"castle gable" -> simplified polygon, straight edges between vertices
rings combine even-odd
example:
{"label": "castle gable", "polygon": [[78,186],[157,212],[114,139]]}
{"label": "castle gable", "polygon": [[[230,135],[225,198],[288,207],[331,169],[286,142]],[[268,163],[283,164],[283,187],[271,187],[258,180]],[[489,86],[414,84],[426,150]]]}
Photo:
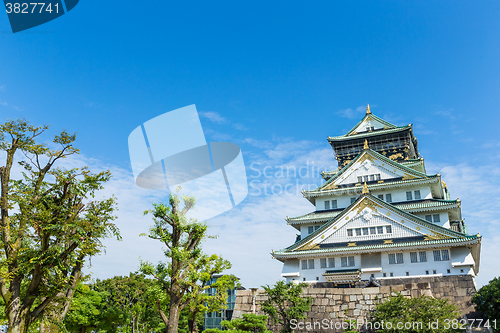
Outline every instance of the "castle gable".
{"label": "castle gable", "polygon": [[460,238],[462,235],[434,224],[402,211],[366,193],[347,208],[339,215],[295,246],[289,250],[297,251],[327,247],[344,246],[358,246],[362,244],[376,243],[389,244],[412,240],[429,240],[453,238]]}
{"label": "castle gable", "polygon": [[381,155],[371,150],[365,150],[344,169],[333,178],[323,185],[321,189],[325,190],[335,188],[343,185],[370,182],[380,182],[385,180],[398,178],[403,179],[414,179],[427,177],[426,175],[412,169],[408,168]]}

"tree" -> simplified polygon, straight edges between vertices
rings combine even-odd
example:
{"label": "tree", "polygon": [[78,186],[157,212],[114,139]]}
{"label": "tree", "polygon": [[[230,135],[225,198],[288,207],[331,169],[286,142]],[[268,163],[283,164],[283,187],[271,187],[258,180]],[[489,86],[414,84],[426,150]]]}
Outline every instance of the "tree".
{"label": "tree", "polygon": [[[447,322],[451,324],[453,320],[457,320],[461,316],[456,305],[451,303],[448,299],[444,298],[437,299],[423,295],[416,298],[406,297],[398,294],[395,296],[391,296],[378,304],[372,314],[371,323],[385,323],[384,329],[378,332],[398,332],[403,333],[426,332],[462,332],[459,325],[446,325]],[[437,325],[428,325],[431,323],[437,323]],[[410,323],[408,327],[403,325]]]}
{"label": "tree", "polygon": [[190,332],[197,332],[197,316],[199,313],[212,312],[218,312],[226,307],[228,295],[227,291],[235,289],[239,285],[238,278],[233,275],[223,275],[219,277],[212,284],[211,282],[214,272],[221,271],[222,267],[214,267],[213,263],[221,263],[224,261],[213,255],[212,261],[207,261],[204,266],[200,267],[198,282],[193,282],[199,290],[191,293],[192,298],[188,305],[189,311],[188,319],[189,329]]}
{"label": "tree", "polygon": [[[149,237],[162,242],[166,247],[164,252],[168,262],[155,265],[148,262],[141,262],[140,271],[145,274],[153,276],[158,280],[168,299],[168,317],[160,306],[160,299],[157,300],[157,307],[161,317],[166,326],[167,333],[177,333],[180,312],[187,307],[196,311],[200,311],[204,308],[199,306],[204,299],[201,294],[209,287],[207,283],[214,274],[218,274],[232,266],[229,262],[216,255],[207,255],[201,251],[201,241],[206,238],[207,225],[186,217],[186,213],[195,205],[195,199],[187,196],[182,196],[182,205],[179,196],[172,193],[169,197],[169,205],[159,204],[153,204],[153,209],[145,212],[153,215],[154,224],[149,231]],[[197,326],[195,322],[189,326],[194,330]],[[191,319],[195,321],[196,315]]]}
{"label": "tree", "polygon": [[80,283],[77,287],[74,297],[72,301],[67,315],[65,319],[65,326],[71,331],[77,331],[81,333],[87,332],[87,330],[97,328],[103,320],[103,312],[102,310],[103,300],[105,296],[105,292],[100,292],[93,290],[90,286]]}
{"label": "tree", "polygon": [[500,332],[500,278],[497,277],[492,280],[486,285],[480,288],[478,292],[472,297],[472,302],[476,304],[476,310],[482,312],[488,317],[490,321],[497,320],[498,324],[495,328],[491,322],[490,324],[493,328],[495,332]]}
{"label": "tree", "polygon": [[279,324],[283,326],[280,332],[292,332],[290,320],[297,319],[305,318],[305,312],[309,311],[312,300],[310,297],[306,298],[301,297],[302,289],[308,285],[305,283],[290,283],[286,284],[284,281],[280,280],[272,287],[268,285],[263,286],[265,293],[268,297],[261,305],[262,311],[267,314],[274,324]]}
{"label": "tree", "polygon": [[[64,131],[54,137],[51,145],[58,147],[52,150],[47,145],[35,142],[39,136],[47,130],[48,126],[34,127],[24,120],[16,120],[0,125],[0,148],[5,154],[5,164],[0,167],[1,187],[0,207],[1,211],[0,230],[0,293],[6,305],[5,310],[9,325],[8,332],[23,333],[44,314],[51,313],[57,322],[64,318],[69,308],[69,302],[80,279],[83,262],[87,257],[98,254],[102,248],[101,239],[113,235],[119,238],[118,228],[110,221],[114,220],[115,198],[110,198],[99,201],[91,200],[95,195],[111,177],[109,170],[94,174],[86,168],[65,170],[59,166],[62,159],[80,152],[73,146],[76,136]],[[23,159],[18,160],[23,176],[13,180],[15,159],[23,154]]]}
{"label": "tree", "polygon": [[221,333],[225,332],[240,333],[248,332],[259,333],[271,333],[272,331],[267,330],[266,323],[267,325],[268,318],[266,315],[246,314],[242,314],[242,318],[234,319],[230,321],[222,321],[220,326],[223,326],[225,330],[224,331],[217,329],[207,329],[202,333]]}
{"label": "tree", "polygon": [[[105,292],[104,303],[104,316],[109,315],[114,317],[113,324],[133,333],[142,332],[159,331],[161,319],[155,307],[156,295],[160,292],[158,284],[153,280],[146,278],[143,274],[131,273],[127,276],[116,276],[112,278],[104,280],[97,280],[93,286],[96,291]],[[110,330],[102,325],[96,328],[99,330]],[[108,318],[107,323],[112,319]]]}

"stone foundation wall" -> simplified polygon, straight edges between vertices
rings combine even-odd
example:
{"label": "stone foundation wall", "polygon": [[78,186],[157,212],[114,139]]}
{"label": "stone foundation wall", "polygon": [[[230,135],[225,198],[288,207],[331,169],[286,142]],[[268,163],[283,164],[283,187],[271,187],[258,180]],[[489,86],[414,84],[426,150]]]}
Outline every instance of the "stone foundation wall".
{"label": "stone foundation wall", "polygon": [[[357,288],[348,288],[344,289],[336,288],[330,283],[319,283],[311,284],[303,290],[303,297],[312,297],[312,303],[310,311],[306,313],[306,321],[321,321],[325,319],[336,321],[344,321],[348,319],[368,319],[370,311],[374,309],[375,305],[385,298],[398,292],[405,296],[416,297],[422,295],[431,296],[437,298],[445,297],[458,306],[464,315],[474,312],[474,308],[470,298],[477,292],[473,276],[446,276],[423,278],[405,278],[389,279],[377,281],[383,285],[379,287]],[[233,318],[239,318],[244,313],[252,313],[252,295],[251,290],[243,290],[237,292]],[[264,295],[264,290],[258,290],[256,297],[256,314],[263,314],[259,305],[268,297]],[[280,330],[276,327],[270,326],[274,333]],[[340,332],[343,330],[332,330],[332,332]]]}

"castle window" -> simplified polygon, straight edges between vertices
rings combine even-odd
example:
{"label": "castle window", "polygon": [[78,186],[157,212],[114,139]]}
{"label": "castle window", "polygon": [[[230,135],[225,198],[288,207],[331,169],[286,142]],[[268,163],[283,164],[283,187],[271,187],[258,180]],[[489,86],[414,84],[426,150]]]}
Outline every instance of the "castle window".
{"label": "castle window", "polygon": [[375,274],[371,274],[371,278],[375,278]]}
{"label": "castle window", "polygon": [[301,262],[301,266],[302,270],[308,269],[307,260],[302,260]]}
{"label": "castle window", "polygon": [[409,192],[406,192],[406,198],[409,202],[409,200],[413,200],[412,196],[412,192],[411,191],[407,191]]}
{"label": "castle window", "polygon": [[437,271],[435,270],[433,270],[433,274],[437,274]]}
{"label": "castle window", "polygon": [[348,257],[341,257],[341,267],[351,267],[355,266],[355,263],[354,256],[350,256]]}
{"label": "castle window", "polygon": [[314,259],[311,259],[307,260],[303,260],[301,261],[301,265],[303,270],[308,269],[314,269]]}
{"label": "castle window", "polygon": [[386,202],[390,202],[388,203],[392,202],[392,195],[390,194],[386,194]]}
{"label": "castle window", "polygon": [[409,272],[406,272],[406,276],[409,276]]}
{"label": "castle window", "polygon": [[326,210],[330,209],[330,201],[325,201],[324,204],[325,211]]}
{"label": "castle window", "polygon": [[435,250],[433,251],[434,261],[448,261],[449,259],[449,251],[447,250]]}
{"label": "castle window", "polygon": [[358,176],[357,178],[359,183],[362,183],[363,181],[363,177],[362,176]]}
{"label": "castle window", "polygon": [[383,234],[383,226],[378,226],[377,229],[377,233],[379,234]]}
{"label": "castle window", "polygon": [[384,196],[385,195],[381,194],[377,196],[379,197],[378,198],[382,200],[384,200]]}
{"label": "castle window", "polygon": [[414,196],[416,200],[421,199],[421,197],[420,190],[415,190],[414,192]]}
{"label": "castle window", "polygon": [[363,235],[368,235],[369,233],[368,228],[362,228]]}
{"label": "castle window", "polygon": [[313,226],[309,226],[308,229],[308,234],[309,234],[313,233],[314,229],[314,227]]}
{"label": "castle window", "polygon": [[347,233],[349,237],[352,237],[353,235],[353,230],[351,229],[347,229]]}
{"label": "castle window", "polygon": [[429,222],[440,222],[440,215],[438,214],[434,214],[432,215],[425,215],[425,219]]}
{"label": "castle window", "polygon": [[449,269],[447,269],[447,274],[450,274],[451,272],[451,270]]}
{"label": "castle window", "polygon": [[381,179],[380,174],[376,174],[375,176],[375,180],[380,180]]}
{"label": "castle window", "polygon": [[421,251],[420,253],[419,251],[420,262],[426,262],[427,260],[426,256],[426,252],[425,251]]}
{"label": "castle window", "polygon": [[306,278],[304,276],[303,281],[306,281]]}
{"label": "castle window", "polygon": [[393,272],[390,272],[390,277],[393,277],[394,276]]}
{"label": "castle window", "polygon": [[361,236],[361,229],[360,228],[356,228],[355,230],[356,232],[356,236]]}
{"label": "castle window", "polygon": [[417,252],[410,252],[410,257],[411,263],[417,263],[418,261]]}
{"label": "castle window", "polygon": [[427,276],[428,274],[429,276],[429,271],[428,270],[425,271]]}
{"label": "castle window", "polygon": [[326,258],[321,258],[320,261],[320,268],[327,268],[327,263]]}
{"label": "castle window", "polygon": [[319,277],[316,277],[316,281],[319,281]]}
{"label": "castle window", "polygon": [[376,234],[376,227],[370,227],[370,234]]}
{"label": "castle window", "polygon": [[461,268],[460,273],[464,273],[464,270],[462,269]]}
{"label": "castle window", "polygon": [[441,257],[442,261],[448,261],[449,259],[449,251],[447,250],[441,250]]}
{"label": "castle window", "polygon": [[370,176],[367,175],[363,176],[363,178],[364,182],[368,182],[369,181],[369,177]]}
{"label": "castle window", "polygon": [[390,234],[391,232],[392,234],[392,227],[390,226],[386,226],[386,233]]}
{"label": "castle window", "polygon": [[387,274],[385,273],[383,273],[383,277],[387,277]]}
{"label": "castle window", "polygon": [[337,200],[332,200],[331,203],[331,207],[332,209],[336,209],[337,207]]}
{"label": "castle window", "polygon": [[370,181],[374,181],[375,179],[375,175],[370,175]]}
{"label": "castle window", "polygon": [[335,268],[335,259],[333,258],[328,258],[328,268]]}
{"label": "castle window", "polygon": [[389,264],[402,264],[403,262],[403,253],[397,253],[393,254],[389,254]]}
{"label": "castle window", "polygon": [[316,231],[317,230],[322,226],[318,225],[316,226],[314,226],[314,230]]}

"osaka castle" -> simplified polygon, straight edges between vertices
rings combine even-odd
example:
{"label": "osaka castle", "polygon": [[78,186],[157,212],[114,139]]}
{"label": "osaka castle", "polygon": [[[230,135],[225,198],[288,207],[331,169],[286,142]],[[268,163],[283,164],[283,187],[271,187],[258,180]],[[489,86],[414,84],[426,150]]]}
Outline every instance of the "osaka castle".
{"label": "osaka castle", "polygon": [[322,172],[324,183],[316,189],[302,193],[315,207],[314,211],[301,216],[286,218],[287,224],[300,232],[294,244],[280,251],[273,251],[273,257],[283,262],[282,276],[288,281],[331,282],[338,286],[353,286],[356,282],[398,278],[461,275],[475,276],[479,271],[481,236],[469,234],[461,213],[461,203],[458,198],[453,199],[440,174],[427,174],[423,158],[419,155],[417,142],[412,125],[396,126],[374,115],[368,105],[365,117],[344,135],[327,138],[335,153],[338,164],[338,170]]}

